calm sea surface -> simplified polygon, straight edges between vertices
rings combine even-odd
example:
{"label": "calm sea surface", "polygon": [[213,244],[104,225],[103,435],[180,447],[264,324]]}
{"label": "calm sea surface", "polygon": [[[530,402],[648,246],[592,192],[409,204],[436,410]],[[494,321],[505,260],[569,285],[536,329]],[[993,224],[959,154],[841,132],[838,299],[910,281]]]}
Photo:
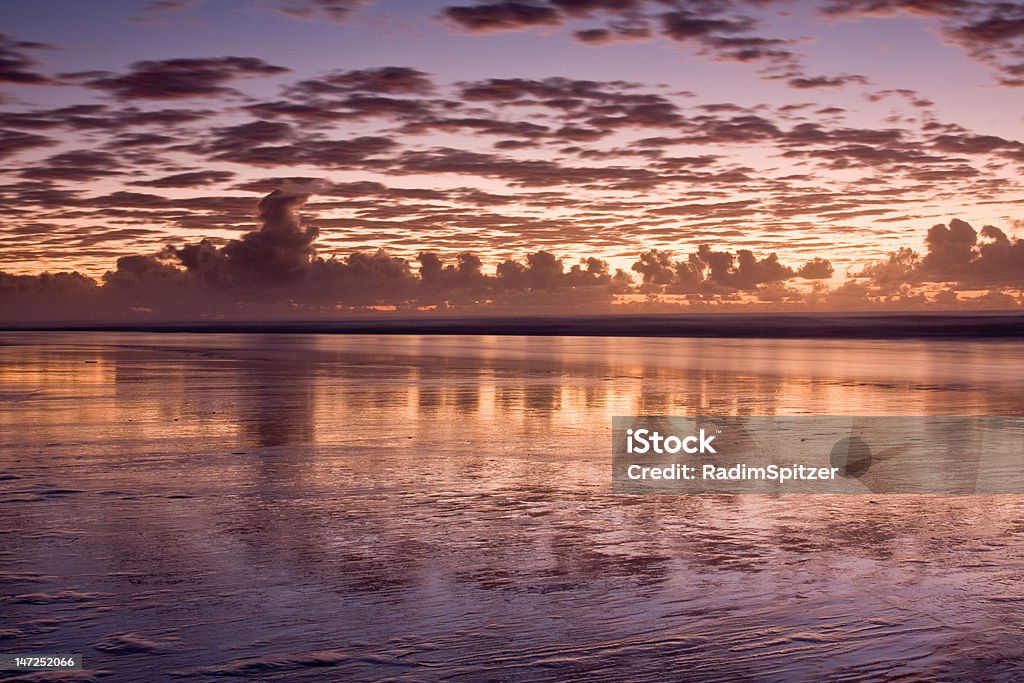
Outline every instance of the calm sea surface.
{"label": "calm sea surface", "polygon": [[1018,342],[782,341],[577,338],[82,333],[0,333],[0,652],[82,653],[89,676],[118,681],[181,679],[471,681],[566,680],[1021,680],[1024,669],[1024,496],[615,496],[610,491],[610,417],[628,414],[795,415],[1024,415],[1024,344]]}

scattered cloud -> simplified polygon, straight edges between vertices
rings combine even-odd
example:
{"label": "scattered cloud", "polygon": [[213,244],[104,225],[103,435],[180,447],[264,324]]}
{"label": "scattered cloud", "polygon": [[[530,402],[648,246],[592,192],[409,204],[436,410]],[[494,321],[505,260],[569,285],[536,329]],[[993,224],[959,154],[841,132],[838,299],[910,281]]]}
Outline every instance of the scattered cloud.
{"label": "scattered cloud", "polygon": [[0,32],[0,83],[19,85],[54,85],[55,83],[51,78],[36,71],[37,62],[30,56],[28,52],[42,50],[51,50],[56,48],[48,44],[31,41],[17,40]]}
{"label": "scattered cloud", "polygon": [[441,15],[455,25],[471,33],[483,33],[499,31],[513,31],[540,26],[549,26],[561,24],[562,17],[556,7],[531,2],[501,1],[482,4],[463,6],[452,6],[444,8]]}
{"label": "scattered cloud", "polygon": [[225,171],[195,171],[191,172],[179,173],[151,180],[133,181],[133,185],[163,188],[192,188],[225,183],[235,177],[236,173]]}
{"label": "scattered cloud", "polygon": [[697,3],[686,0],[554,0],[518,1],[502,1],[448,6],[441,11],[440,18],[455,29],[475,34],[574,25],[581,20],[599,21],[602,25],[574,30],[572,35],[579,42],[594,46],[649,39],[659,36],[694,49],[697,55],[716,61],[756,64],[765,78],[783,79],[794,88],[840,87],[851,84],[866,84],[867,78],[857,75],[827,76],[806,74],[803,59],[796,49],[804,39],[759,35],[765,26],[760,15],[769,7],[783,4],[782,0],[718,0]]}
{"label": "scattered cloud", "polygon": [[870,82],[866,77],[859,75],[840,75],[838,76],[816,76],[812,77],[800,76],[790,78],[785,82],[792,87],[799,89],[832,88],[842,87],[852,83],[866,85]]}
{"label": "scattered cloud", "polygon": [[[657,35],[695,48],[697,54],[715,60],[758,64],[763,77],[783,80],[793,88],[804,89],[869,84],[865,75],[828,75],[808,73],[799,48],[804,39],[764,35],[767,12],[793,10],[797,0],[713,0],[705,3],[688,0],[624,0],[620,1],[504,0],[444,7],[439,16],[449,25],[459,30],[477,34],[501,31],[517,31],[568,26],[583,20],[598,21],[600,25],[574,30],[572,36],[588,46],[649,39]],[[1024,5],[1003,0],[830,0],[818,8],[825,17],[847,19],[907,16],[924,21],[938,21],[944,39],[963,48],[968,56],[994,70],[998,83],[1011,87],[1024,85]]]}
{"label": "scattered cloud", "polygon": [[356,10],[362,6],[370,4],[373,0],[286,0],[278,5],[279,12],[294,19],[307,20],[325,19],[337,22],[346,22]]}
{"label": "scattered cloud", "polygon": [[272,76],[288,73],[289,69],[269,64],[255,57],[231,57],[212,58],[184,58],[140,61],[131,65],[131,70],[124,74],[105,72],[82,72],[63,74],[63,78],[91,88],[103,91],[121,100],[163,100],[225,96],[237,93],[225,84],[237,79],[249,77]]}
{"label": "scattered cloud", "polygon": [[409,67],[388,66],[368,69],[330,72],[319,78],[300,81],[286,89],[287,94],[295,96],[317,97],[360,93],[398,95],[430,93],[434,88],[434,83],[428,73]]}
{"label": "scattered cloud", "polygon": [[[62,86],[61,90],[14,88],[0,110],[0,232],[4,239],[0,267],[15,273],[79,269],[89,275],[5,280],[26,291],[77,292],[108,312],[137,308],[168,312],[194,296],[209,304],[201,314],[224,315],[267,303],[277,310],[364,306],[528,306],[544,298],[530,292],[558,290],[557,300],[604,307],[623,300],[779,305],[928,304],[990,292],[989,303],[1019,300],[1019,225],[1011,230],[1020,195],[1024,148],[1000,111],[987,131],[983,119],[949,120],[948,97],[897,86],[854,63],[848,73],[821,74],[807,64],[802,20],[824,14],[837,20],[897,17],[925,22],[1011,86],[1017,36],[1015,9],[984,0],[946,2],[837,0],[796,13],[794,0],[554,0],[458,1],[440,10],[444,27],[476,35],[528,30],[589,45],[649,41],[620,50],[690,61],[671,84],[644,83],[644,69],[594,71],[595,78],[545,77],[530,69],[474,70],[455,83],[432,67],[359,63],[318,74],[299,62],[232,56],[153,59],[102,71],[46,76],[32,59],[45,44],[0,38],[0,81]],[[679,88],[700,86],[707,60],[733,65],[714,72],[754,70],[768,82],[728,98]],[[359,2],[265,0],[259,5],[312,21],[351,21]],[[252,192],[271,193],[278,188],[289,198],[276,221],[265,214],[284,199],[266,199],[259,229],[251,230]],[[975,215],[980,232],[953,221],[926,234],[920,229],[950,215]],[[306,193],[318,233],[292,219]],[[182,1],[151,4],[157,16],[188,8]],[[121,255],[126,258],[104,279],[100,274]],[[260,21],[282,21],[265,12],[253,14]],[[351,32],[330,24],[314,30]],[[993,102],[1007,92],[991,87]]]}
{"label": "scattered cloud", "polygon": [[55,145],[57,141],[41,135],[14,130],[0,129],[0,160],[16,155],[24,151],[47,147]]}
{"label": "scattered cloud", "polygon": [[198,0],[155,0],[149,3],[144,7],[144,11],[156,13],[177,12],[184,11],[198,5]]}
{"label": "scattered cloud", "polygon": [[76,150],[58,154],[48,157],[41,163],[27,168],[20,173],[23,178],[42,180],[56,180],[72,182],[85,182],[123,173],[122,165],[117,157],[107,152],[84,150]]}
{"label": "scattered cloud", "polygon": [[943,37],[964,50],[968,56],[994,71],[998,84],[1011,87],[1024,87],[1024,4],[1003,0],[831,0],[821,10],[831,17],[846,18],[906,16],[939,22]]}

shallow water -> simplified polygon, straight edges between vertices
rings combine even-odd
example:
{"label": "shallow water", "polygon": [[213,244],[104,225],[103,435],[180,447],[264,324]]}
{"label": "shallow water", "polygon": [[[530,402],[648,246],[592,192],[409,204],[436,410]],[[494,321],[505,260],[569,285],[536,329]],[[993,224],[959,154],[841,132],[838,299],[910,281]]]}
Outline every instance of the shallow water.
{"label": "shallow water", "polygon": [[126,680],[251,678],[255,680],[719,680],[1020,679],[1024,673],[1024,496],[616,496],[610,486],[610,417],[627,414],[1024,415],[1024,345],[1018,342],[807,341],[201,334],[10,333],[0,335],[0,652],[77,652],[86,660],[82,679]]}

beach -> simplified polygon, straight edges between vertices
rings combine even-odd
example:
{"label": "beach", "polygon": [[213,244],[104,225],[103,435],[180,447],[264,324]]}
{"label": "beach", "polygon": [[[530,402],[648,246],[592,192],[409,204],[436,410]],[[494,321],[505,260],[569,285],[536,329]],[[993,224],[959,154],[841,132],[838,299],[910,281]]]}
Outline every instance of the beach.
{"label": "beach", "polygon": [[101,332],[9,332],[0,335],[0,646],[4,652],[82,653],[87,677],[113,681],[240,678],[290,680],[666,680],[865,680],[882,678],[1019,680],[1024,670],[1019,634],[1024,622],[1024,498],[1019,496],[859,495],[616,495],[611,492],[610,428],[613,415],[1024,415],[1024,347],[1016,340],[721,339]]}

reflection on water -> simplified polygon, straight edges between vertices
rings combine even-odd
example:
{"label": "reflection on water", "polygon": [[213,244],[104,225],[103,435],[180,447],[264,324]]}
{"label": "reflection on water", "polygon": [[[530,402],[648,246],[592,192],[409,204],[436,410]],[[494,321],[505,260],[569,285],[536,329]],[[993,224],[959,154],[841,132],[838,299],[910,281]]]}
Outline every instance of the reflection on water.
{"label": "reflection on water", "polygon": [[1020,343],[791,341],[563,338],[84,334],[0,334],[0,651],[81,651],[91,672],[110,672],[110,680],[150,680],[176,674],[193,678],[451,680],[621,679],[798,680],[917,677],[1019,679],[1024,671],[1020,629],[1024,624],[1024,506],[1018,497],[614,496],[610,490],[610,417],[631,414],[795,415],[1024,415],[1024,349]]}

